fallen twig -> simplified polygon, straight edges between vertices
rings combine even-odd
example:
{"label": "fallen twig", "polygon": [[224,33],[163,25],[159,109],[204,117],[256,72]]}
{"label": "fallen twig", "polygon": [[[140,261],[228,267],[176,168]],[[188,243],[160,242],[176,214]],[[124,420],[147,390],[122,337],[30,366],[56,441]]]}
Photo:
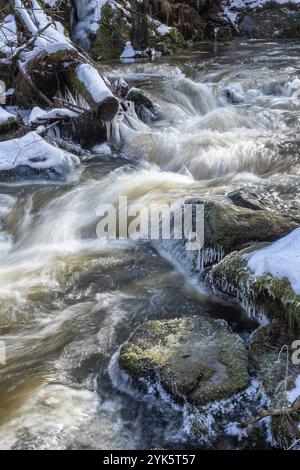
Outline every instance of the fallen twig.
{"label": "fallen twig", "polygon": [[276,409],[262,410],[257,416],[250,419],[244,423],[241,424],[241,427],[244,428],[249,427],[247,426],[252,425],[264,418],[267,417],[271,416],[272,417],[276,416],[289,415],[293,414],[300,410],[300,396],[297,397],[297,398],[290,407],[285,407]]}

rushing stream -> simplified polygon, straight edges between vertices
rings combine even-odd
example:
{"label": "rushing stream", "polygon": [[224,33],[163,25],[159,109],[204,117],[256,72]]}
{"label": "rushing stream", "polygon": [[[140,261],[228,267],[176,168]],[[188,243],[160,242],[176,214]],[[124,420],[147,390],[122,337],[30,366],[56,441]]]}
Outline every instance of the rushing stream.
{"label": "rushing stream", "polygon": [[[120,195],[126,195],[131,202],[171,201],[185,195],[208,195],[221,198],[231,190],[245,186],[274,201],[283,209],[297,212],[300,204],[299,196],[300,66],[300,45],[296,43],[236,43],[229,45],[207,45],[176,58],[148,63],[112,64],[113,69],[130,83],[147,82],[145,90],[161,108],[161,120],[135,130],[120,127],[125,144],[121,152],[88,155],[84,160],[82,172],[76,184],[64,185],[51,184],[0,185],[0,216],[6,221],[0,228],[0,339],[6,342],[8,364],[0,367],[0,448],[85,448],[114,449],[199,447],[187,413],[156,400],[142,400],[116,388],[107,371],[111,357],[137,326],[149,319],[160,319],[195,314],[227,319],[233,330],[247,340],[257,323],[238,308],[215,297],[201,285],[191,272],[188,262],[174,246],[157,247],[149,243],[120,240],[99,241],[96,237],[97,207],[100,202],[116,204]],[[221,446],[230,446],[230,439],[223,438]]]}

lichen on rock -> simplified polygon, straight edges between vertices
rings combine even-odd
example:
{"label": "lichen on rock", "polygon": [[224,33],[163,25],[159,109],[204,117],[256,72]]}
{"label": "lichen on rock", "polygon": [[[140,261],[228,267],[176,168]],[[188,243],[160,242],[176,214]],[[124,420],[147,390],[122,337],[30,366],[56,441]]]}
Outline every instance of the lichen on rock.
{"label": "lichen on rock", "polygon": [[239,337],[231,332],[224,321],[195,316],[172,320],[150,321],[139,327],[128,341],[121,347],[119,362],[120,368],[130,376],[133,386],[147,394],[147,386],[160,386],[175,402],[182,403],[187,402],[198,406],[229,397],[246,388],[249,383],[249,376],[247,368],[247,357],[244,346]]}

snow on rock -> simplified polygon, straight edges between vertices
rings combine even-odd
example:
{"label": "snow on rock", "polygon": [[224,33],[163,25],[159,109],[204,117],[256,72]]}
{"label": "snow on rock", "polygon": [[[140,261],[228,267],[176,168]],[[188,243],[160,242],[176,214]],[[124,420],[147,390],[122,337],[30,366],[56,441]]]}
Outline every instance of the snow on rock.
{"label": "snow on rock", "polygon": [[0,54],[6,55],[10,55],[14,52],[18,42],[17,35],[17,28],[15,18],[13,15],[8,15],[0,25]]}
{"label": "snow on rock", "polygon": [[132,58],[136,57],[137,55],[141,54],[141,51],[136,51],[133,47],[130,41],[127,41],[125,45],[124,51],[122,53],[120,57],[121,59]]}
{"label": "snow on rock", "polygon": [[[49,177],[58,176],[64,176],[66,172],[76,167],[79,163],[79,159],[74,155],[64,151],[53,145],[48,142],[35,132],[32,132],[20,138],[10,140],[0,143],[0,177],[4,176],[9,172],[19,169],[17,176],[23,176],[38,174],[44,174]],[[22,171],[22,169],[26,169],[28,171]]]}
{"label": "snow on rock", "polygon": [[154,49],[150,49],[150,48],[143,51],[137,50],[134,49],[131,42],[127,41],[125,44],[124,50],[120,56],[120,59],[126,60],[129,59],[139,58],[152,57],[155,55],[159,55]]}
{"label": "snow on rock", "polygon": [[156,33],[160,35],[161,36],[165,36],[171,33],[171,32],[173,28],[168,26],[164,24],[162,24],[156,29]]}
{"label": "snow on rock", "polygon": [[109,145],[105,143],[101,144],[98,144],[94,146],[93,145],[92,152],[93,154],[109,156],[113,155],[111,149]]}
{"label": "snow on rock", "polygon": [[55,108],[47,111],[42,109],[38,107],[34,107],[31,112],[29,118],[29,123],[33,124],[37,124],[41,121],[46,120],[58,118],[74,118],[78,116],[78,113],[75,112],[65,108]]}
{"label": "snow on rock", "polygon": [[8,112],[4,109],[0,107],[0,130],[1,128],[1,127],[8,126],[17,121],[17,117],[12,114]]}
{"label": "snow on rock", "polygon": [[245,257],[248,261],[248,268],[254,272],[255,276],[261,276],[267,272],[276,278],[287,278],[296,294],[300,296],[300,228],[298,228],[288,235],[266,247],[245,255]]}

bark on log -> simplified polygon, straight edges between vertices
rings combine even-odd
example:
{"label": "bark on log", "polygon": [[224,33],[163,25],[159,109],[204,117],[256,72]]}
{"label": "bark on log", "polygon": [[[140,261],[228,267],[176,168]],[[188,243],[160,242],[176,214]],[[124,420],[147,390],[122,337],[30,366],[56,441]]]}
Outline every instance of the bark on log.
{"label": "bark on log", "polygon": [[60,131],[63,138],[71,139],[75,142],[86,148],[91,148],[95,145],[106,141],[107,139],[107,133],[105,125],[98,118],[93,112],[87,112],[80,115],[68,123],[64,123],[60,125]]}

